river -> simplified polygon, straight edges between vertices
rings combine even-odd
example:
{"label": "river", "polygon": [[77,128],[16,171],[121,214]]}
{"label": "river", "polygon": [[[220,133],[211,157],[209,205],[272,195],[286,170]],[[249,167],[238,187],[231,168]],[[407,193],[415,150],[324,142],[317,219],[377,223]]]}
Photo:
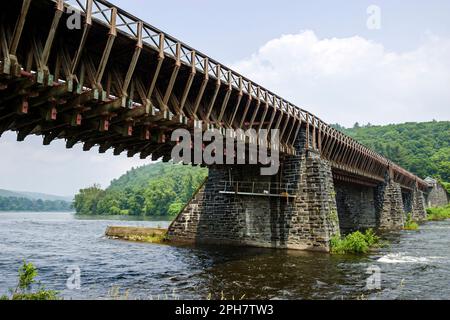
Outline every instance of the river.
{"label": "river", "polygon": [[[0,213],[0,294],[8,294],[8,289],[16,286],[18,268],[24,259],[34,264],[39,269],[38,281],[47,288],[57,290],[64,299],[199,299],[216,298],[275,299],[450,299],[450,221],[425,223],[419,231],[405,231],[388,234],[389,246],[362,257],[347,256],[341,257],[320,253],[244,248],[200,247],[179,247],[133,243],[106,239],[103,235],[107,225],[168,227],[169,221],[125,221],[105,217],[79,218],[69,213],[12,213]],[[80,288],[68,287],[66,283],[75,267],[80,271]]]}

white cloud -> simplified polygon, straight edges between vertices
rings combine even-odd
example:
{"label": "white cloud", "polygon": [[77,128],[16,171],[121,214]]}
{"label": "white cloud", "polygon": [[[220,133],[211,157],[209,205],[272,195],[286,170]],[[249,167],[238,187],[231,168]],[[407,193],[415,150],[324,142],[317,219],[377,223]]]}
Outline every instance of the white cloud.
{"label": "white cloud", "polygon": [[450,120],[450,40],[429,34],[425,36],[422,44],[414,50],[407,52],[389,52],[383,45],[358,36],[346,38],[319,39],[313,31],[304,31],[298,34],[284,35],[268,42],[249,58],[234,64],[234,69],[297,105],[302,107],[330,123],[336,122],[349,126],[355,122],[380,124],[413,121]]}

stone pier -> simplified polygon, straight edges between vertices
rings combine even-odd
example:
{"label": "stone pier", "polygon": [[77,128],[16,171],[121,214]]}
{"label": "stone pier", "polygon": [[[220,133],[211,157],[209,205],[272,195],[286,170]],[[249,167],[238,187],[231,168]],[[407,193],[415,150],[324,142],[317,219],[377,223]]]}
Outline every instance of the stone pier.
{"label": "stone pier", "polygon": [[376,187],[376,195],[375,204],[378,216],[378,220],[377,227],[382,230],[399,229],[403,228],[406,220],[406,216],[405,214],[401,186],[387,177],[385,182]]}
{"label": "stone pier", "polygon": [[422,222],[427,220],[427,214],[425,206],[425,200],[424,193],[416,188],[415,187],[413,191],[411,191],[412,197],[411,216],[414,221]]}
{"label": "stone pier", "polygon": [[[288,249],[329,251],[330,238],[340,233],[331,165],[320,157],[318,153],[312,150],[306,150],[300,146],[298,150],[305,150],[294,156],[288,156],[283,159],[279,173],[270,177],[261,176],[258,166],[213,166],[209,168],[209,176],[205,184],[169,228],[168,236],[170,240],[177,242],[221,244],[226,244]],[[223,194],[225,183],[243,180],[249,183],[290,186],[289,196],[271,196],[270,191],[257,195]]]}

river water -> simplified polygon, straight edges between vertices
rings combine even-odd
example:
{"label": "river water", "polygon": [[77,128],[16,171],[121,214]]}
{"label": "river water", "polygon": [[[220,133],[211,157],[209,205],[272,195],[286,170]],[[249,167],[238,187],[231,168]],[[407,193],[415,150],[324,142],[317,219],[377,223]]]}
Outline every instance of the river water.
{"label": "river water", "polygon": [[[47,288],[57,290],[64,299],[198,299],[217,298],[276,299],[450,299],[450,221],[425,223],[418,232],[405,231],[387,234],[390,245],[364,257],[345,256],[341,257],[320,253],[239,248],[203,247],[179,247],[133,243],[106,239],[103,235],[107,225],[168,227],[169,221],[125,221],[101,218],[80,219],[69,213],[0,213],[0,294],[8,294],[8,289],[16,286],[18,268],[24,259],[34,264],[39,269],[38,281]],[[75,267],[80,269],[80,289],[68,289],[67,281]]]}

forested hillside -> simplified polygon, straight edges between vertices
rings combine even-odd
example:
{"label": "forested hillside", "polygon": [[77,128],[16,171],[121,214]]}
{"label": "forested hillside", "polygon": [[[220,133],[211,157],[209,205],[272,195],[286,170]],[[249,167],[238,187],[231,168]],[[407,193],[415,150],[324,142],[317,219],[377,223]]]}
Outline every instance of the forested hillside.
{"label": "forested hillside", "polygon": [[86,189],[83,189],[75,196],[74,207],[78,214],[91,215],[121,215],[154,216],[176,215],[188,201],[207,176],[207,170],[203,168],[179,165],[156,163],[131,170],[117,180],[113,180],[110,186],[105,191],[96,185]]}
{"label": "forested hillside", "polygon": [[428,176],[439,178],[445,181],[450,181],[450,121],[438,122],[419,123],[410,123],[382,126],[370,126],[372,125],[360,126],[357,124],[351,129],[344,128],[338,125],[333,125],[338,129],[351,136],[368,147],[376,151],[417,175],[424,178]]}
{"label": "forested hillside", "polygon": [[[78,214],[162,216],[163,215],[176,215],[207,176],[207,169],[180,165],[158,163],[134,169],[112,182],[107,189],[103,190],[96,186],[81,190],[75,197],[74,207]],[[430,176],[438,178],[442,181],[450,181],[450,122],[430,122],[428,123],[411,123],[383,126],[361,126],[357,124],[351,130],[338,125],[335,127],[414,173],[424,178]],[[450,192],[450,185],[446,185]]]}

